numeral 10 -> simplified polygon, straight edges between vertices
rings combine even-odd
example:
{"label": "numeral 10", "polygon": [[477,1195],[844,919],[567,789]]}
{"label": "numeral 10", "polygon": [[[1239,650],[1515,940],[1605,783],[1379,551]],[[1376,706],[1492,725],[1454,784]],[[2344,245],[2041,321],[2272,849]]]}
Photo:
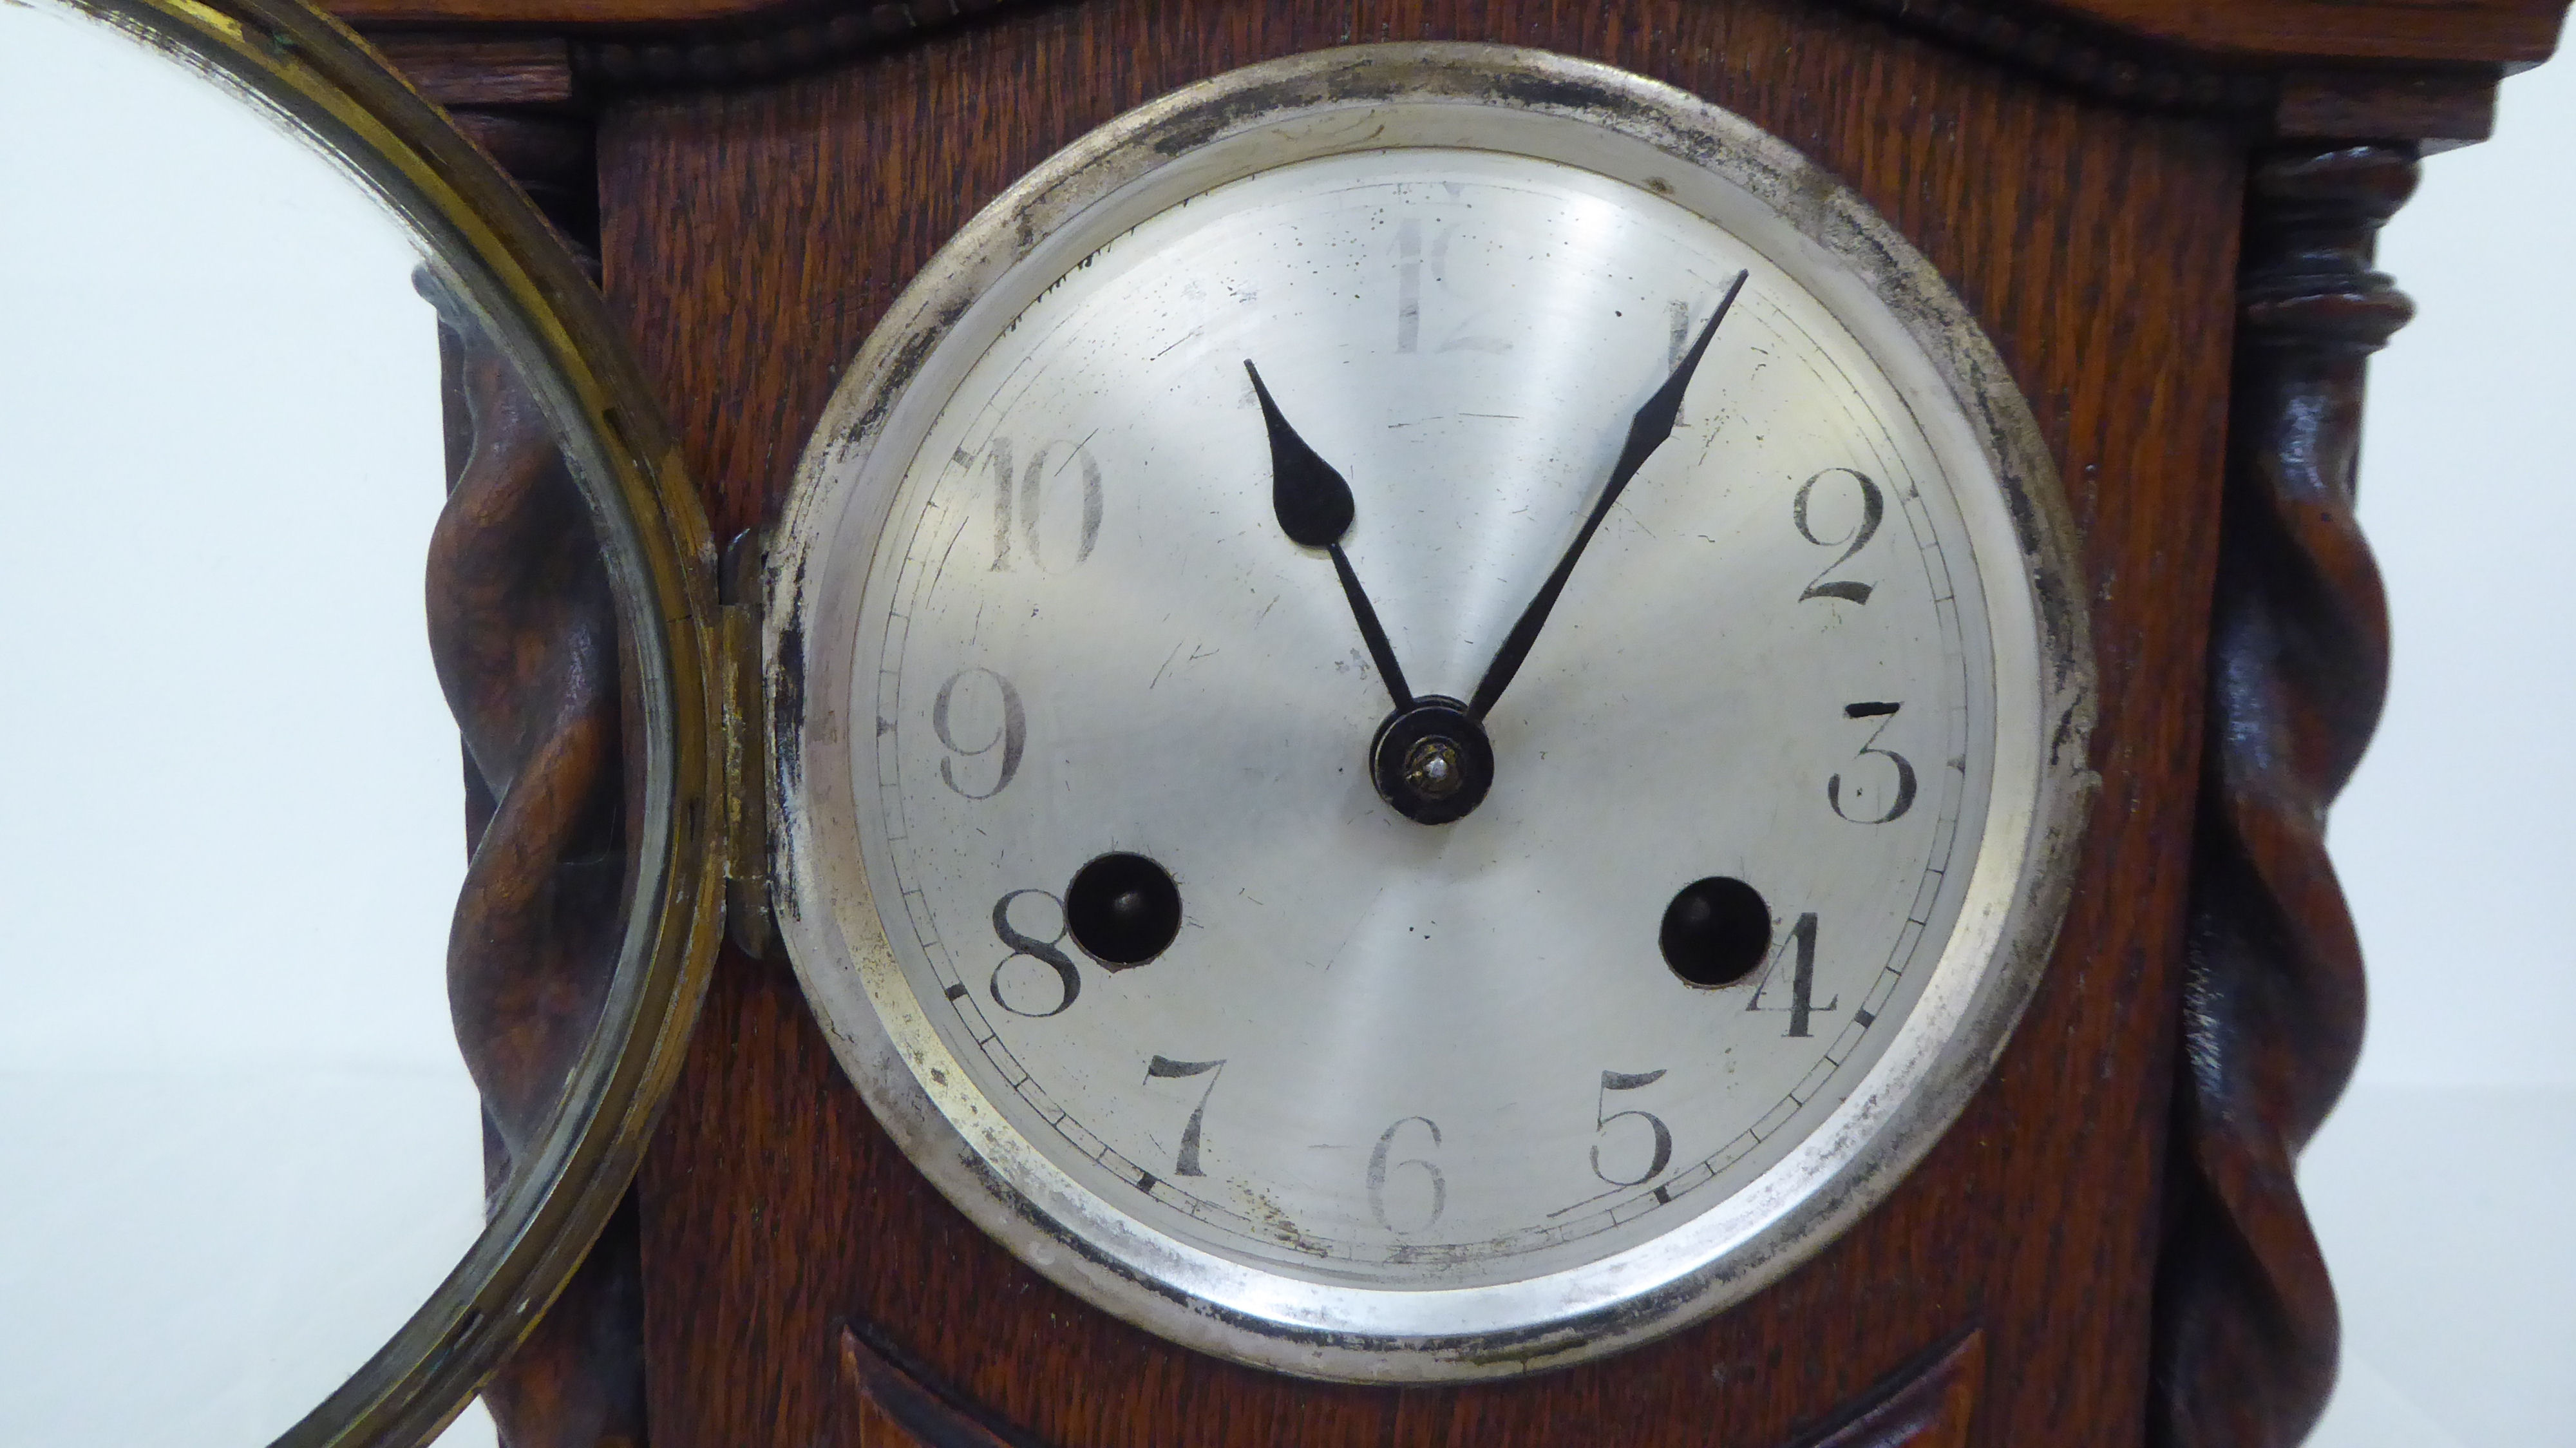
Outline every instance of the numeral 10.
{"label": "numeral 10", "polygon": [[[1081,444],[1056,441],[1041,446],[1015,475],[1012,445],[1008,438],[995,437],[986,445],[980,459],[992,482],[992,571],[1012,571],[1016,551],[1024,550],[1030,562],[1043,570],[1049,568],[1041,543],[1042,505],[1068,466],[1076,470],[1080,492],[1080,526],[1067,567],[1085,562],[1096,546],[1105,507],[1101,468]],[[978,455],[960,449],[953,457],[960,466],[976,467]]]}

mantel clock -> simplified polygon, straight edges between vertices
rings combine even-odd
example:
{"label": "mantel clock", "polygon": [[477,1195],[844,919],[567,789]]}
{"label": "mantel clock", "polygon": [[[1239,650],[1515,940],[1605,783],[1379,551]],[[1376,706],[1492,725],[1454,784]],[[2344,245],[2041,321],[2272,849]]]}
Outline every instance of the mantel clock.
{"label": "mantel clock", "polygon": [[[2363,361],[2410,311],[2369,257],[2423,150],[2483,138],[2499,78],[2555,45],[2556,0],[2175,5],[2156,0],[1676,0],[1622,7],[1220,0],[845,6],[774,0],[333,0],[331,9],[517,182],[606,300],[587,348],[633,350],[602,427],[675,442],[641,464],[679,498],[642,523],[595,495],[603,537],[650,529],[669,583],[531,612],[500,580],[564,566],[560,535],[508,532],[502,494],[458,488],[494,541],[476,588],[432,593],[451,651],[512,717],[631,721],[635,698],[529,664],[548,629],[616,628],[615,665],[699,713],[704,794],[658,802],[611,768],[577,787],[704,845],[708,889],[669,904],[696,953],[646,1096],[669,1092],[632,1184],[542,1320],[472,1339],[507,1443],[986,1445],[2290,1445],[2333,1382],[2335,1310],[2292,1172],[2358,1049],[2359,972],[2321,821],[2367,739],[2386,672],[2381,599],[2350,508]],[[555,901],[573,863],[498,801],[467,890]],[[507,473],[510,376],[452,353],[461,478]],[[350,39],[284,0],[230,0],[222,23],[321,53]]]}

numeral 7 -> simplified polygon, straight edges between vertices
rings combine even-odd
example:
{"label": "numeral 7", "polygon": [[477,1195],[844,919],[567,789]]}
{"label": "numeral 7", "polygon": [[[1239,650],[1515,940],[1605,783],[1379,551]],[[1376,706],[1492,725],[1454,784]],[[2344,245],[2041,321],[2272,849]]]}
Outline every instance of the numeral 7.
{"label": "numeral 7", "polygon": [[1183,1062],[1155,1055],[1148,1066],[1147,1080],[1184,1078],[1204,1074],[1209,1078],[1196,1106],[1189,1116],[1181,1138],[1173,1172],[1177,1177],[1201,1177],[1200,1150],[1203,1119],[1207,1104],[1225,1061]]}

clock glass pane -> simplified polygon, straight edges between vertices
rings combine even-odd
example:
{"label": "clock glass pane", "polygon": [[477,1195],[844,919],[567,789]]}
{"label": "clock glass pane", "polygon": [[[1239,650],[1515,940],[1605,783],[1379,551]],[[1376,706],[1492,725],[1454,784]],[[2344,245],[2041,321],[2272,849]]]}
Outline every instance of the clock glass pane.
{"label": "clock glass pane", "polygon": [[[1412,1289],[1512,1282],[1600,1259],[1653,1237],[1743,1190],[1849,1096],[1914,1004],[1950,936],[1984,821],[1995,747],[1992,645],[1959,497],[1993,479],[1949,477],[1907,398],[1822,302],[1753,245],[1649,190],[1549,160],[1472,150],[1400,149],[1307,159],[1217,186],[1117,236],[988,334],[902,472],[853,632],[850,751],[868,882],[910,995],[1004,1121],[1077,1182],[1146,1228],[1231,1260],[1318,1282]],[[1411,697],[1493,698],[1479,725],[1492,762],[1408,746],[1391,767],[1439,799],[1463,770],[1488,790],[1458,817],[1426,825],[1382,794],[1376,737],[1400,703],[1388,659]],[[1489,666],[1571,549],[1580,549],[1517,670],[1494,695]],[[1650,403],[1678,375],[1679,409],[1658,443]],[[1589,534],[1585,520],[1623,470],[1634,474]]]}

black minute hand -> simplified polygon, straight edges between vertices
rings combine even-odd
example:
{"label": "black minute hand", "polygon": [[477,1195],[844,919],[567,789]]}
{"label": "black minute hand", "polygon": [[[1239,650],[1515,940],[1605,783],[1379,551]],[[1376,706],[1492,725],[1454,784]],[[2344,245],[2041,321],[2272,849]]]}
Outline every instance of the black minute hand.
{"label": "black minute hand", "polygon": [[1274,512],[1283,531],[1298,545],[1327,549],[1363,638],[1398,711],[1411,707],[1414,701],[1383,628],[1340,545],[1354,518],[1354,500],[1346,480],[1311,448],[1284,419],[1250,359],[1244,362],[1262,409],[1271,449]]}
{"label": "black minute hand", "polygon": [[1748,271],[1738,274],[1689,352],[1668,379],[1635,413],[1622,451],[1601,495],[1564,554],[1496,652],[1467,707],[1467,715],[1480,723],[1521,667],[1583,551],[1629,481],[1675,429],[1683,396],[1698,364],[1749,275]]}

